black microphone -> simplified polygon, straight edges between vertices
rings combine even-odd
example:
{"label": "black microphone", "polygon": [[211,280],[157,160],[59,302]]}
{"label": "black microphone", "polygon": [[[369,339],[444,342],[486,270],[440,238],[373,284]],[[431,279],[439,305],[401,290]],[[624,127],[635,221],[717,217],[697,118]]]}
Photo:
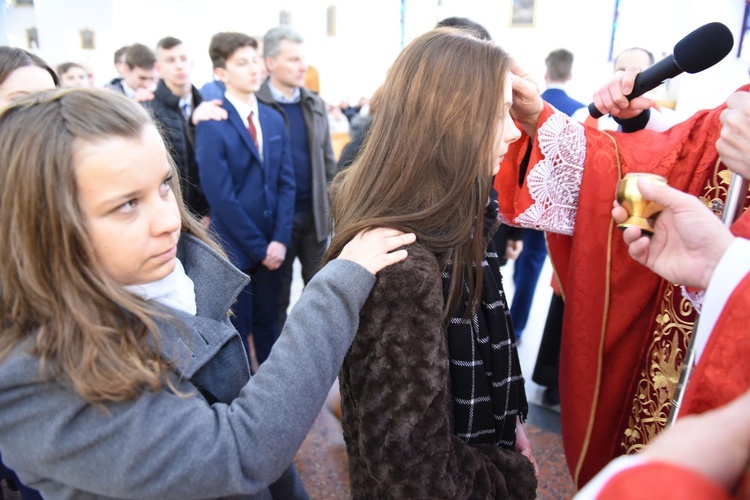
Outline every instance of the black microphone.
{"label": "black microphone", "polygon": [[[673,55],[668,56],[640,73],[635,78],[633,91],[627,97],[628,101],[640,96],[662,84],[665,80],[675,77],[683,72],[692,73],[697,73],[714,65],[720,61],[731,51],[733,44],[733,37],[731,31],[724,24],[716,22],[703,25],[687,35],[674,46]],[[598,118],[603,115],[592,102],[588,107],[591,117]]]}

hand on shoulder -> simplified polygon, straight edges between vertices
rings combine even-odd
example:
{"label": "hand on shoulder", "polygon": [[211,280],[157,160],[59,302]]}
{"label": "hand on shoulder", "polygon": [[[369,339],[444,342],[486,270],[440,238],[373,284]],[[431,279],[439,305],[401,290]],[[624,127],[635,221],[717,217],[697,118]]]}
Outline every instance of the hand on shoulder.
{"label": "hand on shoulder", "polygon": [[416,236],[412,233],[404,233],[398,230],[383,228],[362,231],[344,246],[338,258],[355,262],[374,274],[386,267],[404,260],[408,254],[406,249],[396,250],[401,247],[408,245],[416,241]]}

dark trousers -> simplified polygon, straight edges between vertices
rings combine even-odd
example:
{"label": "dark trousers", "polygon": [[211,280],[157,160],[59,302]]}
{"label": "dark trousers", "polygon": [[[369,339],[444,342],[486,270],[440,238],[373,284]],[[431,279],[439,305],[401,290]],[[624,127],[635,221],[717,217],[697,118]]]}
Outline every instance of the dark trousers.
{"label": "dark trousers", "polygon": [[[19,481],[14,471],[7,468],[2,462],[2,459],[0,455],[0,479],[4,479],[11,490],[16,490],[20,493],[23,500],[41,500],[42,496],[35,490],[27,487]],[[2,487],[0,487],[0,500],[4,498]]]}
{"label": "dark trousers", "polygon": [[245,341],[245,346],[249,353],[248,337],[252,333],[256,356],[259,365],[266,360],[278,336],[277,319],[279,289],[281,278],[280,270],[271,271],[261,264],[257,264],[252,269],[243,271],[251,277],[250,283],[243,289],[233,307],[232,323]]}
{"label": "dark trousers", "polygon": [[561,296],[554,293],[553,292],[544,329],[532,378],[533,381],[540,385],[551,388],[557,388],[559,377],[559,367],[562,333],[564,302]]}
{"label": "dark trousers", "polygon": [[287,315],[287,310],[290,302],[291,286],[293,278],[293,265],[296,257],[300,260],[303,281],[306,286],[320,268],[327,246],[327,240],[321,241],[317,240],[313,211],[295,213],[291,241],[287,251],[285,260],[280,269],[281,275],[281,286],[278,311],[278,331],[282,331]]}
{"label": "dark trousers", "polygon": [[547,253],[544,231],[526,229],[523,236],[523,249],[515,264],[513,279],[515,287],[515,291],[510,311],[514,327],[518,338],[523,331],[527,323],[537,284]]}

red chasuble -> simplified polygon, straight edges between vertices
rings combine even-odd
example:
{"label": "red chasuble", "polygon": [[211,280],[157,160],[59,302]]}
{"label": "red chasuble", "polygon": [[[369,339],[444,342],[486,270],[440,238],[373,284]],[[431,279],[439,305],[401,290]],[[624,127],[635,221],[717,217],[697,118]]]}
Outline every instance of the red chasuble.
{"label": "red chasuble", "polygon": [[[726,303],[712,331],[704,351],[691,375],[680,415],[697,414],[725,405],[750,389],[750,367],[747,362],[750,358],[750,274],[748,274],[733,291]],[[735,235],[750,239],[750,211],[747,211],[731,228]]]}
{"label": "red chasuble", "polygon": [[678,286],[673,286],[633,260],[610,215],[617,181],[630,172],[649,172],[665,176],[672,187],[700,196],[709,207],[722,207],[731,175],[719,161],[714,147],[720,131],[719,115],[723,107],[699,112],[690,119],[664,132],[645,130],[630,134],[602,131],[580,125],[546,105],[540,117],[523,186],[518,187],[519,166],[530,143],[526,134],[509,149],[494,183],[499,195],[501,217],[507,222],[558,234],[548,234],[549,253],[565,300],[560,369],[561,424],[566,457],[571,474],[580,488],[614,457],[638,451],[665,426],[694,320],[693,308]]}
{"label": "red chasuble", "polygon": [[649,462],[642,465],[621,471],[610,479],[600,491],[596,498],[600,500],[640,500],[646,498],[660,499],[665,498],[678,498],[682,500],[703,500],[708,499],[717,500],[732,498],[724,489],[707,478],[691,470],[671,464],[659,462]]}
{"label": "red chasuble", "polygon": [[750,358],[750,274],[744,279],[733,292],[726,304],[714,328],[703,353],[691,376],[680,415],[702,413],[726,404],[750,389],[750,367],[747,362]]}

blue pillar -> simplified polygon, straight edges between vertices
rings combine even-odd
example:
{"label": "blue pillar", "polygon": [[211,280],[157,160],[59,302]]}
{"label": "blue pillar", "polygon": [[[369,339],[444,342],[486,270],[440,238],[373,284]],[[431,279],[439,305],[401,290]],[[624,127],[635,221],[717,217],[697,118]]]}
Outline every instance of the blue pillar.
{"label": "blue pillar", "polygon": [[400,16],[401,36],[401,48],[403,49],[404,48],[405,38],[405,6],[406,0],[401,0]]}
{"label": "blue pillar", "polygon": [[0,5],[0,45],[9,45],[6,16],[7,3],[3,1]]}

